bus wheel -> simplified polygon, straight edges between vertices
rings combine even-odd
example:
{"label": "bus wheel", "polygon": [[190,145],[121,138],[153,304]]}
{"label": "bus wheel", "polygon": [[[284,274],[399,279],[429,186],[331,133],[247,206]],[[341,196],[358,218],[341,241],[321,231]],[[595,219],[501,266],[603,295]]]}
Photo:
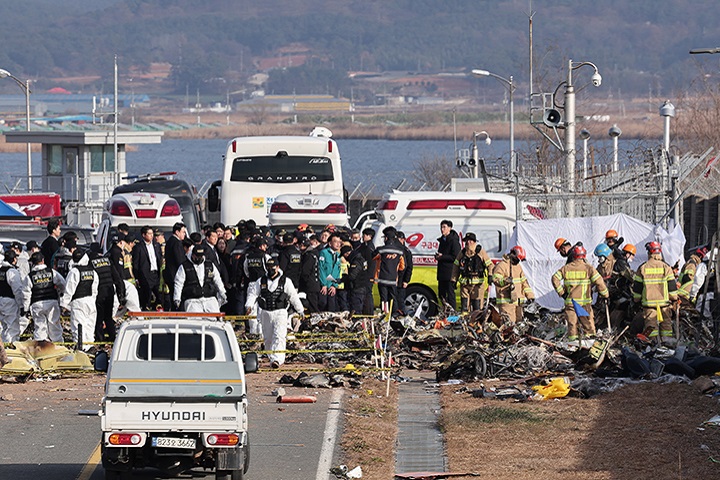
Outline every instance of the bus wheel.
{"label": "bus wheel", "polygon": [[420,318],[428,318],[437,315],[437,298],[434,292],[427,287],[419,285],[412,285],[407,287],[406,292],[404,310],[407,315],[414,315],[418,308],[420,309]]}

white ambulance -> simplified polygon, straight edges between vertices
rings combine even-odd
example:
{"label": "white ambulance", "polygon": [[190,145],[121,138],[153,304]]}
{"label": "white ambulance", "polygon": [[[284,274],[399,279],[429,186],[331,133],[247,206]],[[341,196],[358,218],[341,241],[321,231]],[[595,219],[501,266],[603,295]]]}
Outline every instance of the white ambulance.
{"label": "white ambulance", "polygon": [[440,233],[440,222],[446,219],[453,222],[453,228],[462,238],[465,233],[474,232],[478,241],[492,259],[499,260],[509,248],[509,240],[515,227],[516,217],[515,197],[498,193],[429,191],[411,192],[394,191],[384,195],[374,211],[366,212],[360,216],[356,225],[376,230],[375,245],[382,245],[382,230],[389,225],[406,234],[406,244],[413,254],[413,276],[406,292],[405,312],[415,312],[419,307],[425,316],[433,316],[437,311],[437,295],[436,262],[434,255],[438,249]]}

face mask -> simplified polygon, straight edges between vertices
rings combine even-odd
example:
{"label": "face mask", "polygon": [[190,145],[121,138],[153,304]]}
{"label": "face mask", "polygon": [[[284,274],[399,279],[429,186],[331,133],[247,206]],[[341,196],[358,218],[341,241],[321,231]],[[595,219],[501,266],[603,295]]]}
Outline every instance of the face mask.
{"label": "face mask", "polygon": [[510,260],[513,265],[515,265],[519,264],[520,260],[516,257],[510,257]]}
{"label": "face mask", "polygon": [[203,263],[204,261],[204,257],[202,256],[198,257],[196,256],[192,256],[192,262],[197,265],[199,265]]}

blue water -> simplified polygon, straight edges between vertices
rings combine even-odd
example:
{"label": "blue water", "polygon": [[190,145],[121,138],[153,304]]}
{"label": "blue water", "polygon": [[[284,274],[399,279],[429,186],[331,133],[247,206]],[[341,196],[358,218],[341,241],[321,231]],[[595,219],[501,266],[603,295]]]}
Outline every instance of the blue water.
{"label": "blue water", "polygon": [[[453,168],[455,143],[451,141],[383,140],[346,140],[337,138],[343,164],[343,174],[346,186],[351,193],[359,184],[361,192],[379,194],[396,187],[405,179],[403,190],[423,183],[413,175],[418,162],[442,158]],[[133,145],[126,157],[128,174],[137,174],[167,171],[178,171],[180,176],[200,188],[220,178],[224,152],[228,139],[208,139],[194,140],[164,139],[161,144]],[[12,189],[18,178],[22,178],[20,192],[26,188],[26,153],[0,153],[0,191]],[[509,141],[493,140],[492,145],[480,144],[479,155],[487,159],[489,164],[497,163],[506,164],[509,157]],[[33,152],[33,175],[41,174],[40,155]],[[529,147],[526,142],[515,142],[518,152]],[[465,141],[457,143],[458,148],[469,148],[469,142]]]}

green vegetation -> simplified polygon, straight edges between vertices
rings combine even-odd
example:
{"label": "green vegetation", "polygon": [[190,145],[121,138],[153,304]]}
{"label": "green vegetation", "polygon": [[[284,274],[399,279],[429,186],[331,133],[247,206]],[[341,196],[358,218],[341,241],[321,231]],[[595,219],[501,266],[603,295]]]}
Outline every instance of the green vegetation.
{"label": "green vegetation", "polygon": [[443,423],[449,423],[462,424],[469,426],[484,423],[539,423],[543,421],[536,413],[528,409],[516,408],[492,407],[481,407],[473,410],[455,412],[443,415]]}

